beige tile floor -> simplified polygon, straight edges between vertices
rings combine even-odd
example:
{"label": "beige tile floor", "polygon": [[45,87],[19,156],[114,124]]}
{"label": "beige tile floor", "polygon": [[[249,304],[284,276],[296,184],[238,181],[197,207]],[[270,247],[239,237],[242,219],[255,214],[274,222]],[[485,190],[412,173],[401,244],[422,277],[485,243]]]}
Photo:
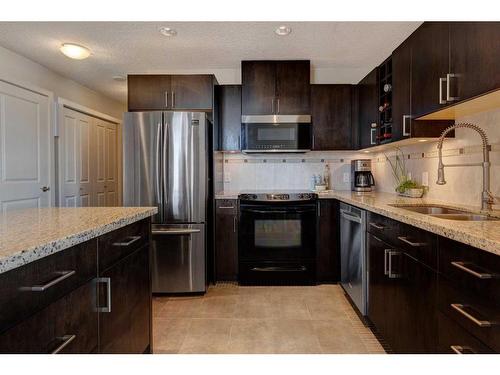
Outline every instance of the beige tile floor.
{"label": "beige tile floor", "polygon": [[205,296],[179,297],[154,297],[153,302],[153,339],[155,353],[344,353],[384,353],[383,348],[369,329],[364,326],[346,299],[341,288],[336,285],[327,285],[300,287],[240,287],[229,283],[209,288]]}

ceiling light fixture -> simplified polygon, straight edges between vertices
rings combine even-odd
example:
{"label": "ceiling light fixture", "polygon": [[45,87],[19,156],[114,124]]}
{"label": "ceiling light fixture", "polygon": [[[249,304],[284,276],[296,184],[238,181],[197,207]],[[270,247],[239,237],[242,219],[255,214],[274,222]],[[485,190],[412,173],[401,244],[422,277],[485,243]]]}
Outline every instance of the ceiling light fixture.
{"label": "ceiling light fixture", "polygon": [[281,26],[279,26],[275,31],[276,34],[280,36],[285,36],[290,34],[292,30],[290,27],[283,25]]}
{"label": "ceiling light fixture", "polygon": [[60,47],[60,51],[66,56],[73,59],[80,60],[88,58],[90,56],[91,52],[89,49],[83,46],[77,44],[69,43],[65,43]]}
{"label": "ceiling light fixture", "polygon": [[173,37],[177,35],[177,31],[176,30],[169,27],[161,27],[159,30],[160,33],[165,36],[169,37]]}

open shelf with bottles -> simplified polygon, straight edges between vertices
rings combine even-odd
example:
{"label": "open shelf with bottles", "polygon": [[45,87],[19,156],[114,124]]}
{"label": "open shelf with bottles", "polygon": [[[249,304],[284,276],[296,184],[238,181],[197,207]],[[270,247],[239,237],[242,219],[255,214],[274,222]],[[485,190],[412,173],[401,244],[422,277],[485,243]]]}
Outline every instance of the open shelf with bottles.
{"label": "open shelf with bottles", "polygon": [[392,141],[392,62],[390,57],[380,65],[378,70],[379,74],[378,85],[379,122],[378,143],[382,144]]}

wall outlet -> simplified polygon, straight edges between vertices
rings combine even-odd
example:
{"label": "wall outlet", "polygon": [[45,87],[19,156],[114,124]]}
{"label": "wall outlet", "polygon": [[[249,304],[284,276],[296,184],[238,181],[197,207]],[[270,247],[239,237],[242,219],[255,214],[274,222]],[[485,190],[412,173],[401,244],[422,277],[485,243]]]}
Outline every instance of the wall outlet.
{"label": "wall outlet", "polygon": [[226,183],[230,183],[231,181],[231,174],[229,172],[225,172],[224,175],[224,182]]}
{"label": "wall outlet", "polygon": [[412,175],[411,172],[408,172],[407,175],[407,179],[410,180],[412,179]]}
{"label": "wall outlet", "polygon": [[345,183],[349,183],[350,181],[350,174],[348,173],[343,173],[343,182]]}
{"label": "wall outlet", "polygon": [[422,172],[422,186],[424,186],[428,187],[429,185],[429,174],[426,170],[425,172]]}

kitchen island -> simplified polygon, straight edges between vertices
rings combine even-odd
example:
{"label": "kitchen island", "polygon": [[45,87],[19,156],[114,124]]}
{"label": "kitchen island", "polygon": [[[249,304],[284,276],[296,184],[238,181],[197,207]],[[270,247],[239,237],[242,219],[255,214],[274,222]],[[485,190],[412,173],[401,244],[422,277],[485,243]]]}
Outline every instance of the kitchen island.
{"label": "kitchen island", "polygon": [[7,212],[0,216],[0,311],[0,353],[142,353],[151,351],[151,305],[150,260],[150,217],[156,213],[156,207],[88,207],[84,208],[52,208],[30,209]]}

